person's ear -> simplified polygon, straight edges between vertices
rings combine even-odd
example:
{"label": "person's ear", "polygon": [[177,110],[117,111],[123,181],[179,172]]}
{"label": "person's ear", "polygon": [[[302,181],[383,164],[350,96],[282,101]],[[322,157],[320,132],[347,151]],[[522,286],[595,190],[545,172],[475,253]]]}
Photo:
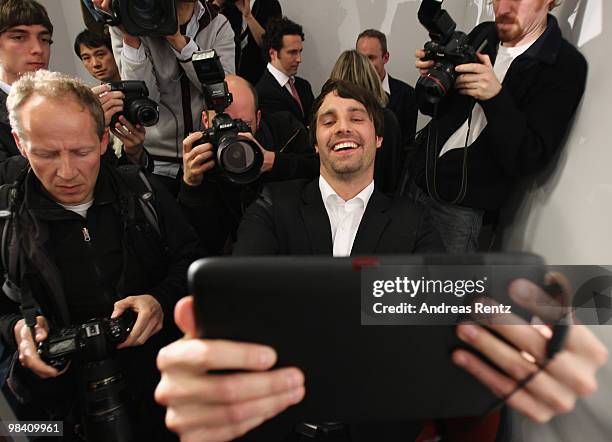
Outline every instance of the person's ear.
{"label": "person's ear", "polygon": [[376,149],[381,148],[383,140],[383,137],[381,136],[376,136]]}
{"label": "person's ear", "polygon": [[100,153],[101,156],[104,155],[108,147],[110,139],[109,132],[109,128],[105,127],[101,140]]}
{"label": "person's ear", "polygon": [[207,113],[207,111],[203,111],[202,114],[201,118],[202,124],[205,129],[208,129],[209,127],[209,119]]}
{"label": "person's ear", "polygon": [[19,137],[16,131],[12,131],[12,135],[18,149],[23,157],[28,158],[26,149],[24,144]]}
{"label": "person's ear", "polygon": [[269,55],[270,61],[276,61],[276,60],[278,57],[278,53],[275,49],[271,48],[269,50]]}
{"label": "person's ear", "polygon": [[261,118],[261,111],[259,110],[257,110],[256,119],[256,128],[259,129]]}
{"label": "person's ear", "polygon": [[390,56],[389,52],[385,52],[387,53],[383,54],[382,58],[383,62],[383,64],[387,64],[390,58]]}

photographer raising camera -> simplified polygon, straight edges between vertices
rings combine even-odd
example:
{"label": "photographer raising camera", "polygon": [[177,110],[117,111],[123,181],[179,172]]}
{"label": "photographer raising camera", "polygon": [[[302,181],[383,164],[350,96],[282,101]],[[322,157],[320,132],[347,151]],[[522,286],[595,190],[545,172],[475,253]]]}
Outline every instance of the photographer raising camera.
{"label": "photographer raising camera", "polygon": [[182,140],[194,131],[202,129],[200,115],[205,106],[203,91],[192,64],[192,54],[202,49],[214,48],[219,56],[225,73],[235,74],[235,52],[234,33],[227,19],[204,1],[196,0],[157,0],[146,3],[121,0],[93,0],[100,14],[111,26],[111,35],[115,57],[123,80],[143,80],[148,88],[150,98],[160,104],[159,122],[147,130],[146,141],[147,150],[155,161],[154,171],[173,193],[177,194],[180,181],[180,166],[182,162]]}
{"label": "photographer raising camera", "polygon": [[434,118],[417,139],[417,153],[411,167],[412,197],[430,207],[433,222],[450,252],[475,251],[478,246],[478,239],[485,211],[495,215],[508,199],[520,177],[532,175],[544,169],[556,154],[584,91],[587,68],[586,59],[562,37],[556,18],[548,12],[556,6],[556,0],[492,0],[495,22],[486,22],[479,25],[467,35],[455,30],[455,23],[441,7],[442,0],[424,0],[419,10],[419,20],[427,29],[432,40],[416,53],[416,66],[422,74],[415,88],[420,111]]}

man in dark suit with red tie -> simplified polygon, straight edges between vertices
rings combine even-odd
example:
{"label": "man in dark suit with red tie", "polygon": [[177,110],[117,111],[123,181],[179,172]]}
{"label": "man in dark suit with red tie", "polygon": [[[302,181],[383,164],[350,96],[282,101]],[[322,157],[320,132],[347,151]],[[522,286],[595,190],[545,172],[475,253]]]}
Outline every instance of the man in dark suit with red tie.
{"label": "man in dark suit with red tie", "polygon": [[289,111],[307,127],[309,123],[314,98],[310,84],[307,80],[296,76],[300,64],[303,47],[304,34],[301,26],[284,17],[270,23],[264,37],[264,48],[268,58],[268,64],[263,76],[256,87],[259,98],[260,108],[264,113],[272,113],[280,111]]}

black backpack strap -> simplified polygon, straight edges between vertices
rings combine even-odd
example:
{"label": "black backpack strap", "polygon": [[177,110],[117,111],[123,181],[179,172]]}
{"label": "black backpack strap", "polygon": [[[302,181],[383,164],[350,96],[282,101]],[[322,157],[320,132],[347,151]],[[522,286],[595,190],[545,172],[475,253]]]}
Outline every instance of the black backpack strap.
{"label": "black backpack strap", "polygon": [[22,200],[18,193],[23,181],[19,180],[13,183],[0,186],[0,223],[2,224],[0,242],[0,257],[2,266],[5,271],[4,278],[5,280],[2,289],[7,296],[13,301],[20,304],[20,309],[27,325],[31,329],[32,336],[35,342],[35,329],[38,307],[27,284],[27,281],[21,281],[20,271],[22,255],[17,230],[18,222],[17,218],[21,205]]}
{"label": "black backpack strap", "polygon": [[0,260],[4,273],[4,284],[3,289],[7,296],[15,302],[20,303],[21,299],[20,287],[17,283],[19,276],[18,272],[19,264],[18,250],[16,244],[16,223],[15,218],[18,208],[16,183],[0,185],[0,220],[1,226],[0,249]]}
{"label": "black backpack strap", "polygon": [[153,228],[160,238],[162,238],[162,234],[158,215],[155,204],[155,192],[149,180],[146,175],[140,167],[133,165],[125,165],[115,168],[126,183],[132,194],[132,198],[128,198],[128,219],[132,220],[135,219],[135,204],[138,204],[145,218],[151,227]]}

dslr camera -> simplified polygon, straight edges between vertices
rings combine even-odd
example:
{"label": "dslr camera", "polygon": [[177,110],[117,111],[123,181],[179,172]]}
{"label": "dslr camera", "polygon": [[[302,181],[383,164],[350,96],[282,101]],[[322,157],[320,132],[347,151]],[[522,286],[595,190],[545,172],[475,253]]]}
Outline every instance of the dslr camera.
{"label": "dslr camera", "polygon": [[194,146],[206,143],[212,143],[218,171],[228,180],[235,184],[247,184],[253,182],[259,177],[264,155],[258,145],[248,138],[237,135],[241,132],[251,132],[251,128],[242,120],[232,118],[223,111],[232,103],[233,98],[224,79],[225,75],[222,65],[214,49],[200,51],[193,54],[192,60],[197,76],[203,87],[207,107],[215,110],[216,115],[212,121],[211,127],[203,131],[203,137],[194,143]]}
{"label": "dslr camera", "polygon": [[112,0],[111,7],[111,13],[97,9],[91,0],[82,0],[83,4],[85,5],[92,16],[98,23],[102,23],[114,26],[123,26],[127,33],[134,36],[162,36],[175,34],[178,28],[178,23],[176,11],[175,0]]}
{"label": "dslr camera", "polygon": [[153,126],[159,121],[159,111],[158,104],[152,100],[148,98],[149,93],[146,85],[144,81],[134,80],[126,80],[109,83],[112,91],[121,91],[124,95],[124,101],[123,112],[118,112],[113,115],[110,122],[109,127],[113,128],[122,114],[127,120],[133,124],[139,124],[143,126]]}
{"label": "dslr camera", "polygon": [[418,12],[418,17],[421,24],[428,30],[431,41],[424,44],[425,56],[422,60],[433,60],[434,64],[425,75],[421,76],[417,81],[415,89],[417,104],[421,112],[427,115],[433,115],[437,104],[441,101],[452,88],[458,75],[455,70],[456,66],[467,63],[478,63],[476,53],[482,50],[486,44],[485,39],[477,50],[470,43],[469,38],[464,32],[456,31],[456,24],[446,10],[441,9],[442,0],[423,0]]}
{"label": "dslr camera", "polygon": [[92,442],[130,442],[135,441],[130,423],[131,419],[127,406],[129,395],[120,364],[116,356],[116,346],[127,338],[134,324],[136,317],[135,313],[129,310],[116,319],[104,318],[92,319],[84,323],[65,327],[50,333],[47,339],[38,345],[38,353],[43,361],[61,371],[66,367],[70,359],[76,359],[79,363],[84,407],[82,416],[85,429],[86,440]]}

